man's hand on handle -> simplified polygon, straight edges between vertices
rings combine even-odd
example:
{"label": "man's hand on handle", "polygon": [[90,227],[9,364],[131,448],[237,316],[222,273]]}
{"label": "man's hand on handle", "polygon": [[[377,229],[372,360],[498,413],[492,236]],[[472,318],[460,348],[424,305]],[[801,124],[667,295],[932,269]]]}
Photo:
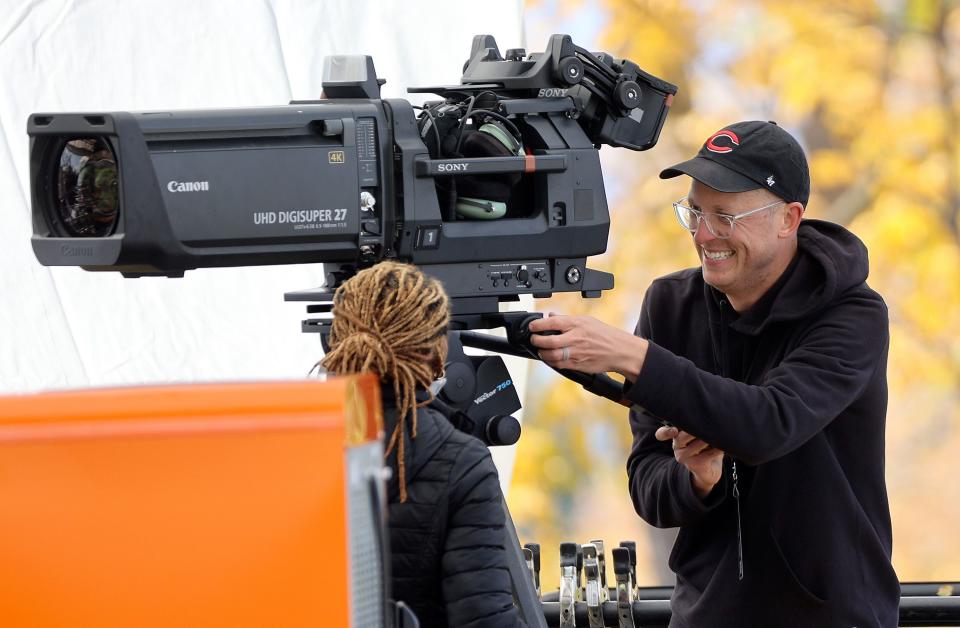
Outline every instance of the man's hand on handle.
{"label": "man's hand on handle", "polygon": [[[588,373],[618,372],[632,381],[636,381],[646,356],[647,341],[621,329],[608,325],[592,317],[582,316],[551,315],[530,322],[531,343],[538,348],[541,359],[550,366],[560,369],[570,369]],[[546,331],[560,332],[555,335],[542,335]]]}

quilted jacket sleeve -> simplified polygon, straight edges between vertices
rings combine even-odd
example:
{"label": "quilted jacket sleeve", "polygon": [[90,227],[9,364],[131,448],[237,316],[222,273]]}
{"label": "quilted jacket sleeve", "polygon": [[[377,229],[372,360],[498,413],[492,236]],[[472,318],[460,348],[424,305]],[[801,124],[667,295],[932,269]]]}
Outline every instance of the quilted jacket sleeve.
{"label": "quilted jacket sleeve", "polygon": [[524,625],[513,602],[508,568],[505,523],[502,496],[497,471],[486,447],[478,441],[472,440],[463,449],[450,478],[449,518],[442,560],[442,587],[449,625],[461,628],[508,628]]}

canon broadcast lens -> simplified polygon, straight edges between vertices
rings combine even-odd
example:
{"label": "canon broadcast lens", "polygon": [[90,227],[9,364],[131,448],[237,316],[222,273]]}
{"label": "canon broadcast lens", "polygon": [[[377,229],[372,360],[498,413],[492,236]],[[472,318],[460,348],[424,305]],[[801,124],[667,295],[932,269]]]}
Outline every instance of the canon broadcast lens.
{"label": "canon broadcast lens", "polygon": [[73,138],[65,141],[59,156],[56,185],[54,189],[57,224],[64,236],[81,237],[100,237],[112,235],[116,225],[119,212],[119,194],[117,165],[115,155],[104,137]]}

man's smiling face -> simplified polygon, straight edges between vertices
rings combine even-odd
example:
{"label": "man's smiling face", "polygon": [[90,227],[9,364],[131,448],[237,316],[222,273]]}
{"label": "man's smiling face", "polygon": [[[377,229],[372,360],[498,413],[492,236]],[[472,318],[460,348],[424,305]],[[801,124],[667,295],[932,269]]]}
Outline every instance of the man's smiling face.
{"label": "man's smiling face", "polygon": [[702,267],[705,282],[726,294],[735,309],[742,312],[756,302],[781,274],[795,251],[795,246],[781,236],[782,218],[785,204],[775,204],[769,209],[737,220],[732,233],[729,238],[718,238],[711,233],[703,220],[719,221],[718,215],[736,215],[777,202],[777,197],[763,189],[733,193],[720,192],[694,179],[687,200],[690,207],[705,214],[693,236]]}

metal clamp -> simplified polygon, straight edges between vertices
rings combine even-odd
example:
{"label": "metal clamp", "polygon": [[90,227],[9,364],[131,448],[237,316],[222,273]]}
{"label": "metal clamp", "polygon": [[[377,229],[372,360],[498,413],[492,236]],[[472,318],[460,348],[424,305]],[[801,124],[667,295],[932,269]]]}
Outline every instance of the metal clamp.
{"label": "metal clamp", "polygon": [[636,541],[622,541],[619,546],[625,548],[629,551],[629,559],[631,582],[631,588],[634,598],[638,597],[636,569]]}
{"label": "metal clamp", "polygon": [[541,595],[540,578],[540,568],[541,564],[540,547],[539,543],[528,543],[524,545],[524,549],[531,551],[531,561],[527,564],[531,569],[535,590],[538,597]]}
{"label": "metal clamp", "polygon": [[612,550],[615,577],[616,581],[618,628],[635,628],[633,617],[633,589],[634,585],[631,574],[630,555],[629,549],[622,547],[617,547]]}
{"label": "metal clamp", "polygon": [[586,579],[585,595],[587,607],[588,621],[590,628],[604,628],[600,582],[598,555],[596,546],[591,543],[586,543],[582,547],[584,571]]}
{"label": "metal clamp", "polygon": [[596,547],[599,572],[600,587],[601,597],[601,601],[608,601],[610,598],[607,584],[605,562],[604,540],[596,539],[589,542]]}
{"label": "metal clamp", "polygon": [[561,570],[559,598],[560,608],[560,628],[575,628],[576,624],[575,613],[575,605],[577,594],[577,567],[578,547],[576,543],[565,542],[560,544],[560,566]]}

